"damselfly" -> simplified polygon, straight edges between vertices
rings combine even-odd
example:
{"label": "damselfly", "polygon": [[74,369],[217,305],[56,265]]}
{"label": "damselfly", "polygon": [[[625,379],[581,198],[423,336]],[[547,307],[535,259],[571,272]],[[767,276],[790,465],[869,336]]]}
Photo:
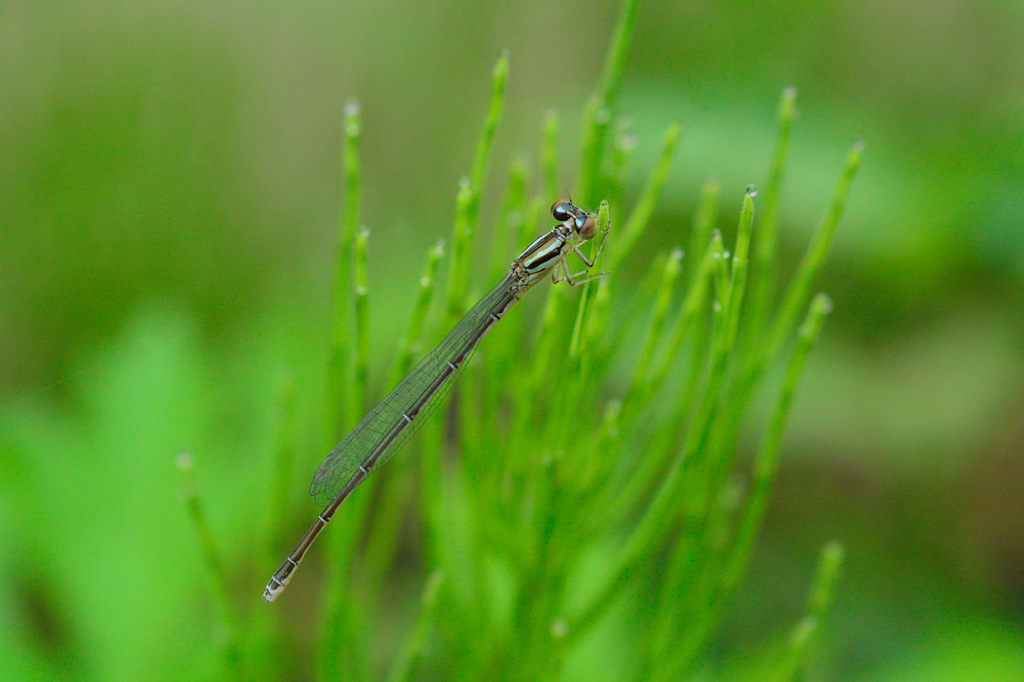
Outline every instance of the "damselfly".
{"label": "damselfly", "polygon": [[588,271],[572,272],[566,258],[572,251],[591,269],[604,246],[607,230],[593,259],[588,258],[578,246],[597,235],[597,214],[587,212],[562,199],[551,206],[552,216],[561,223],[532,243],[514,260],[504,278],[467,312],[447,336],[330,451],[314,475],[310,492],[325,507],[309,529],[266,586],[263,597],[267,603],[274,601],[285,588],[308,549],[344,501],[369,474],[398,451],[441,401],[466,365],[472,352],[487,331],[533,286],[551,272],[554,283],[564,282],[576,286],[606,274],[602,273],[581,279]]}

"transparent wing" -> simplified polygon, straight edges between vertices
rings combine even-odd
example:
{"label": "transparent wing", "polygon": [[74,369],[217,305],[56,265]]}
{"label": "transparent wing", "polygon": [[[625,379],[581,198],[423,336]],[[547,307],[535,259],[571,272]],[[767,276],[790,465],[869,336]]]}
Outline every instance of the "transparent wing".
{"label": "transparent wing", "polygon": [[332,501],[361,466],[369,472],[384,463],[408,441],[443,399],[462,372],[480,339],[493,323],[492,315],[500,315],[516,298],[512,277],[506,276],[471,309],[436,347],[414,367],[406,377],[371,410],[328,454],[316,472],[309,491],[321,505]]}

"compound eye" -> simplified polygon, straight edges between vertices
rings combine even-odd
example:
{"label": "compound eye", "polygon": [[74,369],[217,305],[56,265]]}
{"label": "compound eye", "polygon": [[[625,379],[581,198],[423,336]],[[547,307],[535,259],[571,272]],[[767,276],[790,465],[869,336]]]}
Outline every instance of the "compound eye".
{"label": "compound eye", "polygon": [[576,219],[576,230],[582,240],[590,240],[595,236],[597,228],[597,224],[593,215],[587,215],[584,220],[582,217]]}
{"label": "compound eye", "polygon": [[574,208],[572,204],[565,200],[558,200],[551,205],[551,215],[559,222],[564,222],[573,217],[572,209]]}

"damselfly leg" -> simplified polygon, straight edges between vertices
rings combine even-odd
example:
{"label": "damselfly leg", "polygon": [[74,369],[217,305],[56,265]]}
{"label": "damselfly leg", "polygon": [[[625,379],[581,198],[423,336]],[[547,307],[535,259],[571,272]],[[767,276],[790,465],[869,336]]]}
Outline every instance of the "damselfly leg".
{"label": "damselfly leg", "polygon": [[[574,287],[602,277],[610,273],[606,272],[598,273],[581,280],[575,279],[587,274],[589,268],[594,267],[602,252],[607,239],[610,224],[602,231],[603,237],[593,258],[588,258],[577,245],[570,245],[572,249],[588,268],[575,273],[571,273],[565,253],[561,258],[552,271],[552,280],[554,284],[565,282]],[[563,267],[564,276],[558,277],[558,265]]]}
{"label": "damselfly leg", "polygon": [[558,263],[552,273],[552,279],[553,283],[558,283],[565,282],[570,286],[574,287],[602,277],[610,273],[607,272],[601,272],[578,281],[576,278],[587,274],[587,270],[582,270],[575,273],[570,273],[568,265],[564,257],[559,262],[564,269],[565,273],[563,277],[559,278],[557,274]]}

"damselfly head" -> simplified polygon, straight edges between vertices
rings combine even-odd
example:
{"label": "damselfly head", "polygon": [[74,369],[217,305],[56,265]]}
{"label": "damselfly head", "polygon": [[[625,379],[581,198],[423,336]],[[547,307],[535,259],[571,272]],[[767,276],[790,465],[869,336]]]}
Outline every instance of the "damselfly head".
{"label": "damselfly head", "polygon": [[587,212],[573,204],[568,200],[557,200],[551,207],[552,216],[560,222],[567,223],[582,240],[588,240],[594,237],[597,228],[595,215]]}

